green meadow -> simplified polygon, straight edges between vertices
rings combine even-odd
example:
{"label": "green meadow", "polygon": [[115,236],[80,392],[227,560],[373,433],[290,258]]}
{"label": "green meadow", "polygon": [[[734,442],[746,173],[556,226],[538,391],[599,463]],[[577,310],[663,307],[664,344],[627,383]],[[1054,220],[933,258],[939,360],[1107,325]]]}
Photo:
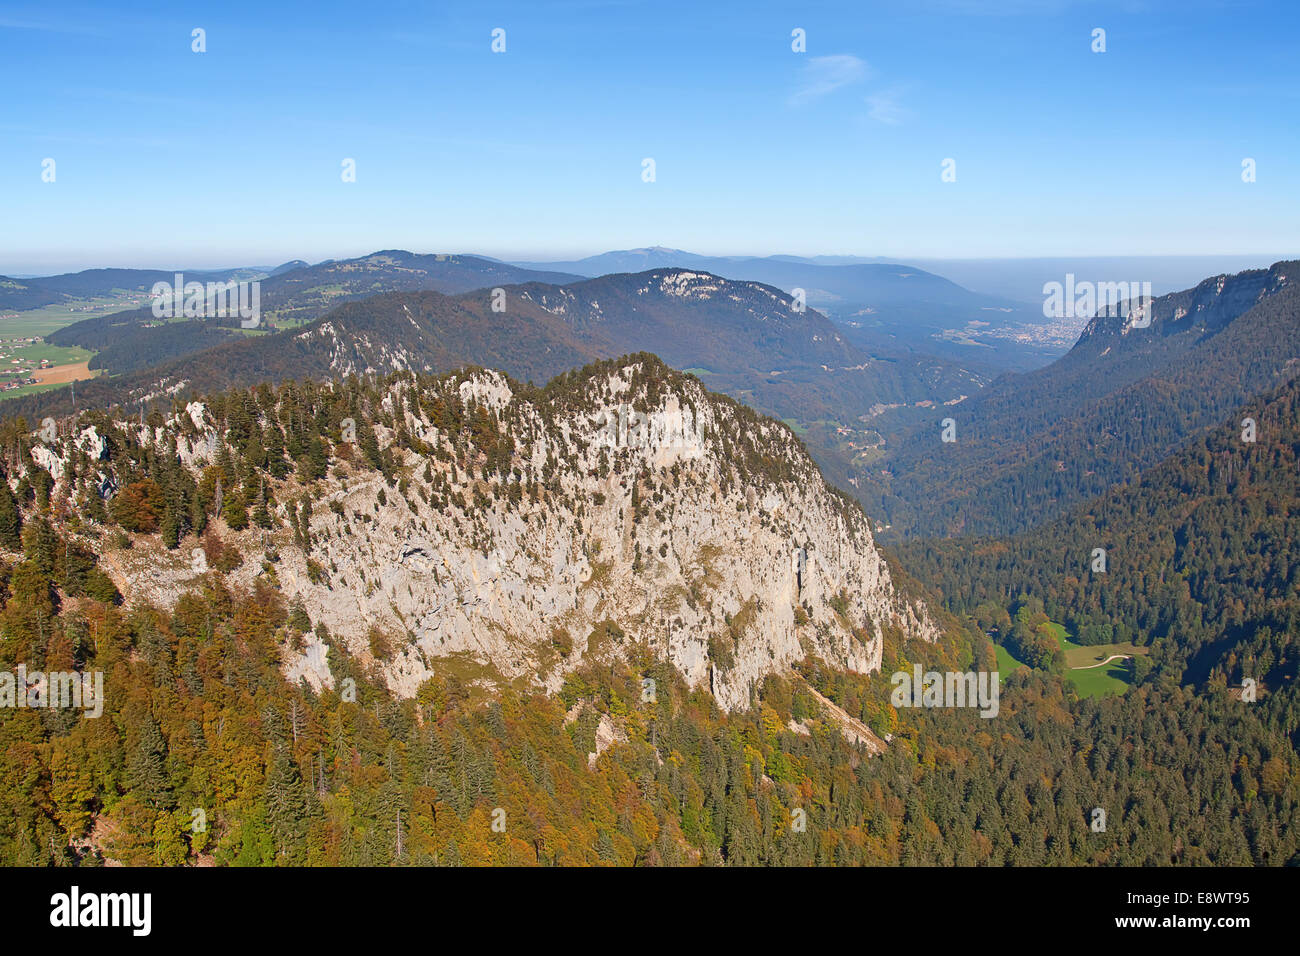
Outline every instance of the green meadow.
{"label": "green meadow", "polygon": [[129,292],[116,290],[111,294],[81,299],[72,299],[34,309],[20,311],[0,310],[0,339],[20,337],[43,336],[88,318],[142,307],[153,301],[147,293],[141,291]]}
{"label": "green meadow", "polygon": [[994,646],[999,674],[1004,677],[1019,667],[1023,666],[1021,662],[1014,658],[1008,650],[1000,644],[995,644]]}
{"label": "green meadow", "polygon": [[[1074,684],[1080,697],[1090,697],[1124,692],[1130,685],[1131,661],[1122,659],[1112,660],[1104,664],[1100,663],[1115,655],[1138,656],[1147,654],[1149,649],[1128,642],[1086,646],[1072,642],[1065,627],[1051,621],[1048,625],[1064,652],[1067,666],[1064,676]],[[995,651],[999,672],[1004,676],[1022,665],[1003,645],[995,644]]]}

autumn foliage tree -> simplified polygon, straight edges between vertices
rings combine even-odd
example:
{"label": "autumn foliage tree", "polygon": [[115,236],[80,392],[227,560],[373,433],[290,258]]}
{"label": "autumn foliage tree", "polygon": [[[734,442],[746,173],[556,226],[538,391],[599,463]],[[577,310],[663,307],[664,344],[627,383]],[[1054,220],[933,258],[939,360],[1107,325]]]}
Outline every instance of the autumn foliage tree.
{"label": "autumn foliage tree", "polygon": [[114,498],[112,504],[113,516],[125,530],[135,533],[152,533],[158,530],[160,516],[164,506],[164,498],[161,488],[152,479],[146,478],[126,485]]}

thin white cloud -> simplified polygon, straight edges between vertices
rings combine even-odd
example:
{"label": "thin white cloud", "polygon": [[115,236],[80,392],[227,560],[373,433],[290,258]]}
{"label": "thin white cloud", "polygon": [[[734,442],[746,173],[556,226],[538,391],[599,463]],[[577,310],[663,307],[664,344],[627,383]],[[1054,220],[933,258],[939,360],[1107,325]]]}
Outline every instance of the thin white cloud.
{"label": "thin white cloud", "polygon": [[886,125],[899,125],[910,113],[900,104],[901,94],[896,88],[867,95],[865,99],[868,106],[868,114],[871,119]]}
{"label": "thin white cloud", "polygon": [[842,88],[865,80],[871,73],[870,66],[863,60],[853,55],[841,54],[810,58],[804,66],[800,78],[799,87],[789,98],[790,105],[799,105],[822,97]]}

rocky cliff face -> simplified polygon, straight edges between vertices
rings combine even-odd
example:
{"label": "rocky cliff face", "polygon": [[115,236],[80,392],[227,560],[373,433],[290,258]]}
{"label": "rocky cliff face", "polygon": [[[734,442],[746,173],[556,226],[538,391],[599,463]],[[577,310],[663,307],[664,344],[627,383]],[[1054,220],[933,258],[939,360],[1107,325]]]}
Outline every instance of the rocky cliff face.
{"label": "rocky cliff face", "polygon": [[[1285,289],[1300,270],[1300,263],[1293,261],[1277,262],[1268,269],[1249,270],[1233,275],[1220,275],[1203,280],[1195,287],[1155,298],[1145,309],[1132,300],[1110,313],[1100,313],[1089,321],[1080,337],[1080,344],[1096,340],[1109,346],[1115,338],[1128,335],[1136,328],[1148,327],[1165,336],[1191,330],[1214,332],[1226,326],[1255,306]],[[1134,290],[1139,283],[1130,283]]]}
{"label": "rocky cliff face", "polygon": [[[829,487],[790,430],[706,389],[647,355],[584,369],[540,390],[514,384],[496,372],[457,373],[438,380],[399,379],[387,387],[373,417],[374,443],[392,453],[387,476],[344,446],[358,423],[345,421],[336,467],[317,489],[308,517],[309,544],[289,529],[289,503],[305,491],[288,478],[273,490],[283,528],[233,532],[216,523],[223,538],[250,558],[228,576],[240,583],[265,574],[357,656],[380,667],[395,693],[413,695],[423,680],[444,667],[472,681],[522,680],[555,691],[580,663],[630,658],[646,649],[676,666],[691,685],[708,687],[724,709],[747,706],[752,685],[812,653],[844,669],[866,672],[879,668],[885,632],[933,640],[938,631],[926,608],[899,597],[859,506]],[[189,539],[173,552],[147,542],[105,556],[104,564],[129,602],[171,603],[206,570]],[[164,428],[120,425],[165,448],[172,439],[183,466],[197,472],[214,459],[227,436],[216,433],[202,406],[193,405]],[[287,652],[286,672],[317,687],[333,684],[322,640],[310,634],[304,647]],[[463,430],[438,427],[447,408],[454,407]]]}

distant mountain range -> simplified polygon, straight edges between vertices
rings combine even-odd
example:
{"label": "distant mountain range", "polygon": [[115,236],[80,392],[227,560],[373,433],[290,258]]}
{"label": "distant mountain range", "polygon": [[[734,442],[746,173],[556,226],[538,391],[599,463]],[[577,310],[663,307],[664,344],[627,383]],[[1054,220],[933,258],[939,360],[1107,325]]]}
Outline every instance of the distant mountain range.
{"label": "distant mountain range", "polygon": [[1039,367],[1069,347],[1058,338],[1031,334],[1049,324],[1039,306],[973,292],[935,274],[910,265],[827,256],[808,259],[792,256],[752,257],[711,257],[660,246],[606,253],[579,260],[546,263],[518,262],[514,265],[533,269],[548,268],[589,276],[663,268],[696,269],[732,279],[762,282],[792,293],[801,288],[808,304],[834,319],[849,340],[863,348],[921,352],[951,359],[988,371]]}
{"label": "distant mountain range", "polygon": [[[900,350],[860,348],[846,328],[834,325],[813,308],[798,311],[789,295],[751,282],[729,282],[707,273],[662,269],[643,274],[616,274],[588,280],[563,272],[538,272],[473,256],[425,255],[387,251],[360,258],[295,269],[261,280],[261,308],[269,326],[313,321],[344,304],[366,299],[365,308],[343,311],[334,327],[365,328],[366,347],[339,344],[351,369],[407,367],[390,357],[401,351],[410,367],[448,369],[461,362],[496,366],[518,377],[540,381],[580,362],[651,349],[675,366],[699,370],[714,387],[748,398],[762,392],[761,406],[793,419],[851,421],[875,404],[949,399],[974,392],[989,377],[950,361]],[[165,372],[161,366],[240,336],[237,319],[159,324],[148,308],[78,321],[48,336],[51,344],[97,351],[91,367],[117,374],[146,373],[130,381],[136,391]],[[463,296],[458,303],[443,303],[437,296],[417,299],[415,311],[439,318],[435,340],[409,341],[410,325],[397,316],[390,327],[381,322],[404,302],[390,297],[407,289]],[[496,287],[520,296],[504,319],[493,312],[488,298]],[[215,373],[194,372],[211,387],[221,383]],[[195,368],[228,360],[223,352],[203,360]],[[294,374],[324,372],[316,362]],[[919,280],[943,288],[946,280],[930,277]],[[248,346],[255,353],[280,347]]]}
{"label": "distant mountain range", "polygon": [[[339,304],[383,292],[431,289],[452,295],[478,288],[534,281],[562,284],[608,274],[635,273],[657,268],[691,269],[737,280],[757,281],[796,295],[837,323],[846,339],[864,350],[929,355],[951,360],[990,378],[1003,371],[1026,371],[1048,364],[1072,346],[1082,324],[1044,318],[1042,282],[1063,280],[1067,272],[1095,280],[1150,281],[1157,293],[1184,285],[1169,285],[1170,278],[1204,274],[1201,260],[1159,259],[922,260],[905,264],[861,256],[707,256],[662,246],[609,252],[577,260],[552,262],[507,262],[476,255],[424,255],[390,249],[361,257],[310,264],[298,258],[275,266],[185,273],[200,281],[261,278],[262,309],[269,323],[298,324],[313,320]],[[157,281],[172,281],[175,271],[102,269],[66,275],[25,279],[0,279],[0,308],[23,310],[74,298],[148,289]],[[185,337],[172,334],[151,342],[118,340],[116,353],[99,356],[96,367],[122,372],[183,353]],[[143,309],[133,318],[88,319],[104,328],[148,320]],[[91,331],[94,347],[107,350],[110,337]],[[224,334],[208,327],[204,340]]]}
{"label": "distant mountain range", "polygon": [[311,264],[305,260],[295,259],[284,263],[270,270],[268,274],[271,276],[277,276],[286,272],[292,271],[297,269],[310,268]]}
{"label": "distant mountain range", "polygon": [[[917,413],[881,426],[891,434],[880,456],[862,471],[857,487],[869,511],[896,526],[895,533],[923,536],[1004,533],[1028,528],[1135,476],[1215,425],[1258,393],[1277,387],[1300,373],[1300,262],[1280,262],[1268,269],[1206,279],[1194,288],[1155,299],[1145,328],[1129,313],[1093,318],[1073,350],[1052,365],[1027,374],[1003,376],[955,411]],[[941,418],[954,419],[956,441],[940,443]]]}
{"label": "distant mountain range", "polygon": [[[988,379],[957,364],[928,356],[865,352],[815,309],[798,310],[792,297],[775,288],[687,270],[659,269],[637,274],[619,274],[559,285],[541,282],[481,288],[452,297],[436,291],[391,292],[343,304],[303,327],[249,337],[197,321],[147,327],[135,313],[88,320],[49,336],[51,343],[104,349],[99,356],[147,357],[147,363],[120,374],[79,384],[76,398],[81,405],[132,404],[173,394],[305,377],[320,379],[405,369],[440,373],[464,366],[495,367],[518,379],[539,383],[589,362],[651,349],[675,368],[694,372],[710,386],[773,415],[812,426],[805,438],[838,484],[847,483],[849,459],[835,449],[845,431],[856,432],[877,406],[954,401],[977,392]],[[46,393],[9,400],[5,410],[33,418],[70,411],[71,395]],[[303,288],[318,308],[320,283],[277,287],[271,284],[301,278],[302,269],[265,282],[263,302],[299,303]],[[479,263],[458,257],[423,257],[432,272],[452,270],[450,281]],[[156,348],[186,350],[158,362]],[[369,274],[343,263],[342,277]]]}
{"label": "distant mountain range", "polygon": [[[127,269],[93,269],[75,273],[19,279],[0,276],[0,309],[18,311],[37,308],[71,299],[97,296],[116,291],[137,291],[151,289],[156,282],[174,282],[175,271]],[[196,281],[222,281],[254,278],[261,274],[257,269],[236,268],[226,270],[189,272],[188,276]]]}
{"label": "distant mountain range", "polygon": [[304,315],[312,319],[342,302],[382,292],[431,289],[455,294],[488,285],[531,281],[563,282],[581,279],[583,275],[523,269],[485,257],[457,255],[420,255],[398,250],[388,250],[353,259],[326,261],[312,265],[302,260],[288,261],[272,269],[249,267],[218,270],[94,269],[76,273],[19,279],[0,276],[0,309],[24,310],[73,298],[102,295],[116,291],[146,291],[159,282],[173,283],[178,272],[190,280],[205,282],[260,279],[263,308],[283,312],[282,318],[300,321]]}
{"label": "distant mountain range", "polygon": [[[494,311],[492,287],[451,297],[437,292],[387,293],[340,306],[304,328],[211,348],[187,367],[205,380],[246,376],[246,363],[230,361],[234,353],[276,355],[291,340],[298,351],[312,352],[328,336],[331,344],[313,360],[300,353],[295,374],[331,371],[337,374],[411,367],[443,370],[464,363],[494,366],[520,378],[542,381],[580,362],[653,348],[671,363],[717,380],[736,376],[774,397],[808,378],[857,383],[866,404],[928,396],[948,378],[953,388],[977,389],[980,380],[956,367],[930,361],[922,365],[897,356],[873,357],[856,348],[817,310],[797,311],[790,296],[770,287],[681,270],[654,270],[647,273],[614,275],[562,285],[538,282],[504,286],[503,312]],[[78,323],[50,336],[52,343],[97,348],[112,344],[96,339],[124,316],[112,316]],[[290,287],[277,287],[266,281],[262,302],[283,301],[307,311]],[[113,390],[170,376],[176,369],[161,368],[124,377]],[[297,282],[301,270],[285,274],[314,295],[318,286]],[[200,323],[177,323],[174,327],[194,332]],[[449,267],[463,269],[463,259],[447,257]],[[139,330],[142,337],[159,332],[155,328]],[[789,401],[790,411],[807,397]]]}
{"label": "distant mountain range", "polygon": [[1044,299],[1043,286],[1050,282],[1063,282],[1067,274],[1073,274],[1077,280],[1093,282],[1105,281],[1150,282],[1154,295],[1163,295],[1193,286],[1206,276],[1238,273],[1295,257],[1293,249],[1290,254],[1167,256],[1067,256],[1035,258],[957,259],[908,258],[909,263],[939,274],[973,291],[1039,306]]}
{"label": "distant mountain range", "polygon": [[[308,265],[297,260],[283,264],[260,280],[260,307],[266,327],[308,323],[344,303],[387,292],[430,290],[456,295],[480,287],[529,281],[563,282],[579,280],[580,276],[549,272],[534,272],[479,257],[448,255],[418,255],[401,251],[385,251],[358,258]],[[90,368],[117,374],[137,372],[208,348],[241,334],[239,317],[159,324],[149,307],[85,319],[50,334],[46,339],[53,345],[90,349],[98,353],[91,361]],[[174,282],[174,273],[136,272],[114,279],[133,288],[148,288],[156,281]],[[204,274],[192,273],[197,281],[210,281]]]}
{"label": "distant mountain range", "polygon": [[527,282],[563,283],[581,280],[581,275],[566,272],[526,269],[479,256],[436,254],[424,255],[398,250],[384,250],[360,258],[330,261],[312,266],[278,270],[261,283],[262,309],[277,322],[313,320],[343,302],[389,292],[431,290],[453,295],[481,288]]}
{"label": "distant mountain range", "polygon": [[1086,281],[1149,281],[1157,296],[1193,286],[1207,275],[1230,274],[1293,258],[1288,254],[1160,256],[1156,255],[972,258],[962,259],[916,256],[898,257],[839,255],[796,256],[792,255],[750,256],[705,256],[666,247],[652,247],[605,253],[577,260],[518,262],[514,264],[532,268],[554,268],[586,275],[612,271],[633,271],[666,266],[705,268],[733,278],[724,263],[779,262],[809,266],[896,265],[902,264],[939,275],[975,293],[1012,301],[1038,308],[1044,299],[1043,284],[1062,280],[1068,272]]}

